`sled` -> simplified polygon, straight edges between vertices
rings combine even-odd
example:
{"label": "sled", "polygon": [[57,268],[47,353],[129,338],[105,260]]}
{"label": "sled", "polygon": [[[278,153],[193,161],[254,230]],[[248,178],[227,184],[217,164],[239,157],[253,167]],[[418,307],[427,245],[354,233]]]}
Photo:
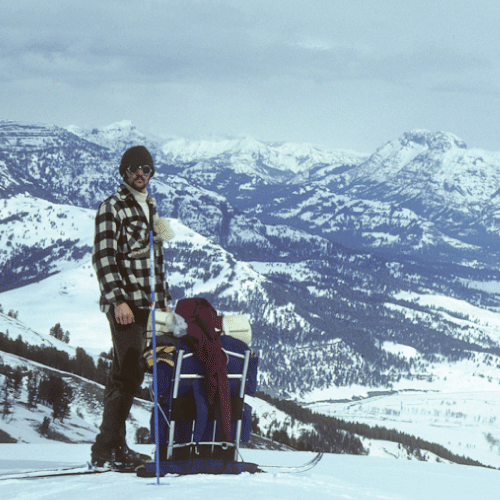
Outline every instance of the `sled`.
{"label": "sled", "polygon": [[[251,328],[245,316],[235,315],[224,318],[217,317],[217,323],[222,330],[216,330],[215,341],[223,350],[225,363],[224,374],[218,374],[218,383],[226,381],[227,399],[222,398],[222,387],[218,386],[215,401],[210,404],[209,399],[210,385],[214,376],[206,362],[201,361],[196,344],[188,335],[177,340],[174,355],[171,347],[167,348],[170,354],[168,358],[157,357],[157,380],[159,417],[158,421],[159,457],[159,468],[161,477],[167,474],[239,474],[243,472],[255,473],[259,467],[255,464],[240,461],[239,444],[250,441],[252,408],[244,401],[245,395],[254,395],[257,388],[257,370],[258,358],[249,346],[251,339]],[[158,473],[156,461],[147,463],[137,469],[137,474],[142,477],[151,477]],[[155,436],[155,419],[151,416],[151,436]],[[158,343],[157,351],[163,348],[161,338]]]}

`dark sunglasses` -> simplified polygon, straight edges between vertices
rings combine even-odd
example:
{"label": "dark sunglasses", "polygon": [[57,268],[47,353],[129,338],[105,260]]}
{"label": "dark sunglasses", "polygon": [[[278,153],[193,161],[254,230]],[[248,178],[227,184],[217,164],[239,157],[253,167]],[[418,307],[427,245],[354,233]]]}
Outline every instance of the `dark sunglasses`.
{"label": "dark sunglasses", "polygon": [[130,165],[125,169],[131,174],[135,174],[137,173],[139,169],[141,169],[144,175],[150,175],[153,171],[153,167],[146,165],[141,166],[135,165]]}

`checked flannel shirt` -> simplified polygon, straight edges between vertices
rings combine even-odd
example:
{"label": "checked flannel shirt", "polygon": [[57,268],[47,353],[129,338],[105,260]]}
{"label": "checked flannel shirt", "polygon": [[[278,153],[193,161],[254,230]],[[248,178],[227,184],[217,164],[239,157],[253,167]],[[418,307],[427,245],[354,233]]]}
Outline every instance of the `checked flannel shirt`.
{"label": "checked flannel shirt", "polygon": [[[146,258],[132,258],[130,254],[149,246],[149,235],[148,218],[126,185],[122,183],[117,192],[102,202],[98,209],[95,222],[95,233],[92,263],[98,279],[101,294],[100,301],[100,310],[107,313],[114,302],[126,302],[131,306],[141,309],[149,309],[151,304],[150,266],[149,251]],[[160,309],[165,309],[166,299],[170,299],[168,292],[168,285],[165,280],[163,261],[163,245],[155,245],[155,302]],[[147,201],[152,206],[153,220],[157,220],[158,216],[154,200],[148,196]]]}

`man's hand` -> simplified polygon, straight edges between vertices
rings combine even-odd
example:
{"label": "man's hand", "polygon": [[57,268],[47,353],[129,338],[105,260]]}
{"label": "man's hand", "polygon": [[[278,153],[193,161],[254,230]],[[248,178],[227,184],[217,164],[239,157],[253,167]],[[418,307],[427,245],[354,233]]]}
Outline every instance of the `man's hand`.
{"label": "man's hand", "polygon": [[134,323],[135,319],[132,311],[129,306],[125,301],[121,303],[115,303],[114,308],[115,318],[118,324],[126,325],[129,324]]}

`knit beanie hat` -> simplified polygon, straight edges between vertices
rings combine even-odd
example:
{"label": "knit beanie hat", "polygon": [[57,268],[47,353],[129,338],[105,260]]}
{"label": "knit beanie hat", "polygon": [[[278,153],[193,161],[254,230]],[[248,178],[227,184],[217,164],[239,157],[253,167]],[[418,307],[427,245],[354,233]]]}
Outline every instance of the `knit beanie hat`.
{"label": "knit beanie hat", "polygon": [[120,175],[124,175],[127,167],[131,165],[138,166],[148,165],[152,167],[153,170],[150,176],[151,178],[154,174],[154,162],[152,157],[146,147],[139,145],[130,148],[126,150],[122,157],[119,169]]}

